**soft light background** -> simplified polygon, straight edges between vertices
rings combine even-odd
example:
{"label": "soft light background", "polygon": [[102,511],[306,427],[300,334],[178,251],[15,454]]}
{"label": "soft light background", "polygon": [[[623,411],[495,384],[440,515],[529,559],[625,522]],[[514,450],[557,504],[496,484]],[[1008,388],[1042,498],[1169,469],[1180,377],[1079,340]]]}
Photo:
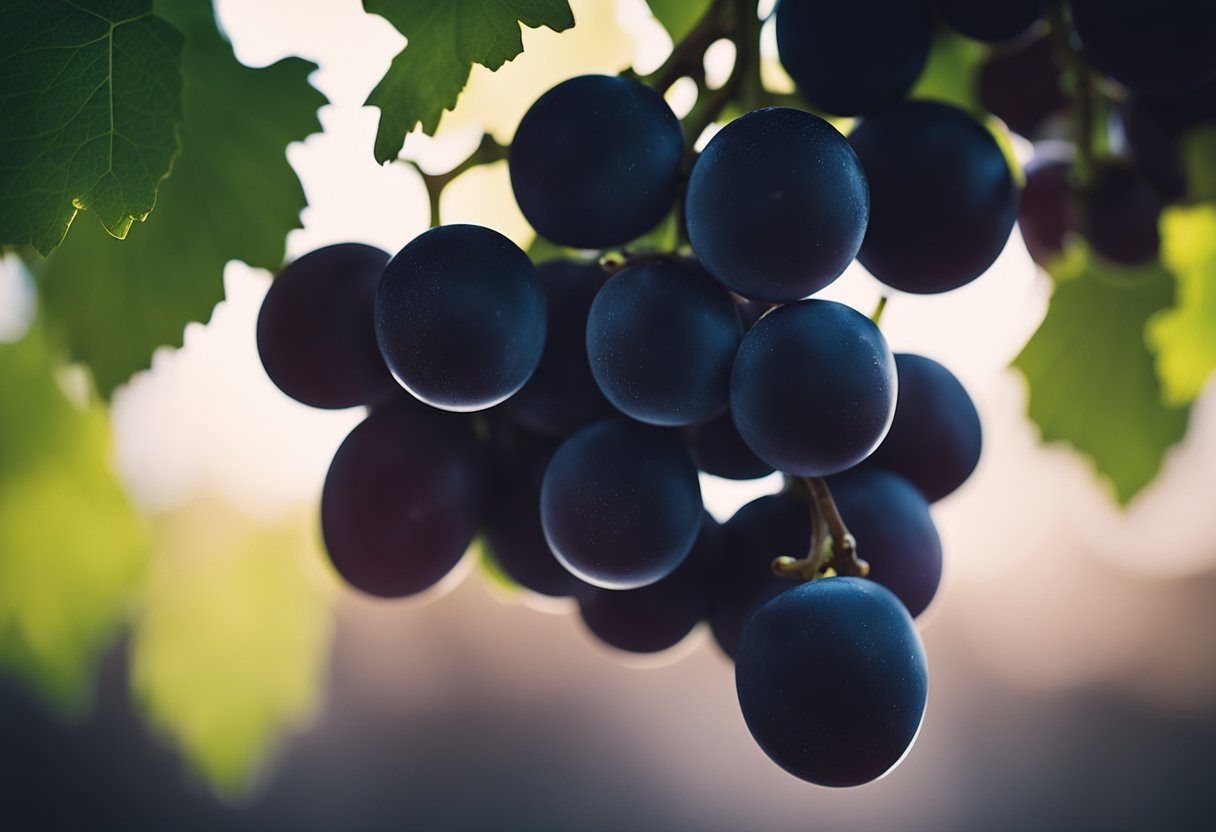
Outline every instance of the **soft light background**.
{"label": "soft light background", "polygon": [[[1014,234],[1005,253],[982,279],[945,297],[894,297],[882,322],[892,347],[940,359],[964,381],[982,413],[988,445],[971,483],[934,508],[948,558],[944,588],[922,622],[932,673],[928,714],[918,744],[901,768],[879,783],[843,793],[806,786],[774,767],[751,741],[737,709],[731,666],[701,630],[669,655],[647,659],[624,656],[595,643],[566,605],[522,602],[470,567],[425,598],[388,604],[339,588],[316,550],[315,505],[330,455],[361,413],[312,411],[282,396],[260,370],[253,326],[271,275],[231,262],[225,273],[226,297],[207,326],[191,325],[182,351],[166,352],[114,398],[115,462],[137,503],[155,519],[158,540],[150,580],[164,584],[158,605],[138,610],[159,624],[108,659],[95,714],[66,729],[14,691],[1,691],[0,727],[26,758],[35,780],[108,828],[427,829],[869,830],[1210,828],[1216,749],[1216,392],[1211,386],[1195,408],[1188,439],[1171,453],[1157,482],[1123,512],[1083,461],[1065,448],[1043,448],[1026,418],[1022,379],[1006,368],[1044,315],[1050,288]],[[394,251],[427,226],[422,181],[406,164],[378,167],[370,157],[377,113],[359,106],[404,41],[385,21],[362,13],[358,0],[219,0],[218,11],[242,61],[257,66],[297,53],[321,65],[312,81],[333,102],[320,112],[325,130],[287,152],[309,195],[302,228],[288,238],[291,256],[337,241],[362,240]],[[476,67],[470,87],[435,139],[412,135],[405,150],[427,170],[444,170],[472,150],[483,127],[505,142],[526,106],[547,87],[571,74],[657,66],[671,43],[642,0],[575,0],[576,27],[571,32],[525,31],[525,53],[495,75]],[[511,200],[504,164],[463,175],[444,196],[443,219],[487,223],[526,246],[532,234]],[[737,484],[705,478],[705,502],[720,519],[777,482]],[[857,266],[824,294],[869,311],[878,297],[877,285]],[[9,338],[30,315],[14,268],[5,268],[0,334]],[[225,804],[212,791],[236,795],[252,760],[239,749],[268,747],[283,723],[290,735],[244,796]],[[264,704],[266,712],[232,718],[224,707],[224,691]],[[173,692],[196,685],[214,692],[203,707]],[[715,49],[710,77],[722,77],[730,50]],[[315,611],[334,601],[334,629]],[[194,749],[189,768],[168,747]]]}

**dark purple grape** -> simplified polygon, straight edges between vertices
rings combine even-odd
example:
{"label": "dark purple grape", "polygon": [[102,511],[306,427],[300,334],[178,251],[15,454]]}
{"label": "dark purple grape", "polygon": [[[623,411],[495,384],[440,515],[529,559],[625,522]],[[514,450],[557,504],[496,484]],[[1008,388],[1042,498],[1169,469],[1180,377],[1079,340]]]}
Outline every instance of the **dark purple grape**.
{"label": "dark purple grape", "polygon": [[982,449],[982,429],[978,413],[967,391],[953,374],[939,363],[923,356],[905,353],[895,355],[899,386],[898,398],[890,431],[875,452],[862,464],[862,468],[878,467],[897,473],[912,483],[930,502],[942,499],[963,484],[977,467]]}
{"label": "dark purple grape", "polygon": [[709,612],[711,580],[722,559],[723,533],[720,524],[704,513],[697,539],[685,560],[673,573],[655,583],[638,589],[618,590],[592,588],[580,596],[580,609],[583,620],[594,635],[607,644],[622,650],[639,653],[651,653],[668,649],[681,641]]}
{"label": "dark purple grape", "polygon": [[875,780],[894,768],[909,750],[918,733],[924,713],[927,691],[927,667],[923,647],[907,611],[894,595],[880,585],[865,579],[834,577],[796,586],[768,603],[752,617],[743,634],[736,662],[736,684],[742,713],[754,738],[769,757],[790,774],[819,785],[839,787],[854,786]]}
{"label": "dark purple grape", "polygon": [[679,121],[658,92],[635,80],[617,76],[585,75],[562,82],[539,98],[522,118],[511,146],[509,165],[513,190],[521,211],[541,236],[561,245],[594,250],[624,244],[652,228],[670,211],[676,198],[685,138]]}
{"label": "dark purple grape", "polygon": [[729,289],[750,299],[768,302],[794,301],[810,295],[834,281],[852,261],[865,233],[869,204],[865,176],[848,142],[832,125],[813,114],[791,108],[773,107],[753,111],[729,123],[713,137],[694,165],[684,206],[689,239],[702,265]]}
{"label": "dark purple grape", "polygon": [[1158,220],[1164,205],[1158,193],[1145,178],[1129,165],[1107,162],[1097,168],[1085,194],[1084,234],[1094,251],[1112,261],[1127,265],[1136,265],[1156,258],[1159,246]]}
{"label": "dark purple grape", "polygon": [[863,266],[879,280],[898,290],[915,293],[936,293],[952,290],[972,281],[990,267],[1004,247],[1017,216],[1017,192],[1003,151],[986,127],[959,108],[937,101],[906,101],[864,119],[849,138],[863,166],[870,188],[871,209],[869,226],[858,257]]}
{"label": "dark purple grape", "polygon": [[735,656],[742,631],[750,616],[765,603],[795,585],[793,581],[773,575],[771,564],[779,556],[804,557],[809,550],[811,530],[810,510],[806,498],[788,491],[759,498],[742,507],[724,526],[725,542],[723,563],[714,584],[710,622],[715,639],[726,655]]}
{"label": "dark purple grape", "polygon": [[551,597],[574,596],[590,588],[558,562],[546,541],[540,518],[540,495],[544,472],[559,443],[555,440],[530,434],[523,430],[507,428],[497,431],[494,437],[494,491],[485,528],[486,542],[496,562],[511,579],[532,592]]}
{"label": "dark purple grape", "polygon": [[1100,70],[1130,88],[1168,93],[1194,89],[1216,77],[1216,5],[1208,0],[1069,0],[1073,27],[1089,60]]}
{"label": "dark purple grape", "polygon": [[1067,236],[1079,231],[1079,218],[1077,208],[1077,196],[1074,189],[1071,152],[1066,155],[1048,152],[1037,154],[1025,168],[1026,181],[1021,194],[1018,219],[1025,244],[1033,260],[1044,268],[1049,268],[1064,251]]}
{"label": "dark purple grape", "polygon": [[257,346],[266,373],[282,392],[302,403],[319,408],[341,408],[372,404],[390,395],[396,386],[382,360],[375,338],[373,311],[376,289],[389,256],[378,248],[356,243],[331,245],[303,255],[280,271],[263,301],[257,324]]}
{"label": "dark purple grape", "polygon": [[916,487],[899,475],[875,467],[868,467],[830,478],[831,493],[845,523],[857,541],[857,554],[869,564],[870,570],[867,578],[883,585],[898,597],[914,619],[926,609],[938,590],[942,573],[942,545],[930,514],[929,504]]}
{"label": "dark purple grape", "polygon": [[1014,132],[1031,139],[1037,138],[1045,123],[1053,116],[1067,111],[1072,101],[1062,88],[1062,71],[1051,35],[1044,34],[1024,44],[1020,43],[993,54],[980,69],[978,79],[980,104],[988,111],[1002,120]]}
{"label": "dark purple grape", "polygon": [[880,331],[869,318],[842,304],[819,299],[781,306],[763,317],[743,338],[732,372],[731,413],[740,436],[754,453],[777,470],[801,476],[822,476],[846,470],[861,462],[880,444],[889,427],[896,400],[896,375],[893,357]]}
{"label": "dark purple grape", "polygon": [[550,435],[563,436],[612,413],[612,408],[603,396],[592,375],[586,352],[586,321],[591,304],[607,276],[598,264],[555,259],[540,265],[535,270],[545,290],[547,305],[547,338],[540,362],[531,378],[509,402],[515,418],[527,428]]}
{"label": "dark purple grape", "polygon": [[687,442],[692,457],[699,470],[712,475],[734,480],[748,480],[763,477],[773,473],[774,468],[756,456],[741,438],[728,411],[719,416],[691,429]]}
{"label": "dark purple grape", "polygon": [[863,115],[896,102],[911,88],[928,60],[933,30],[932,12],[928,0],[781,0],[776,10],[776,34],[780,60],[806,100],[817,110],[841,116]]}
{"label": "dark purple grape", "polygon": [[336,452],[324,484],[321,502],[321,525],[325,544],[335,568],[350,585],[369,594],[385,597],[406,596],[427,589],[448,574],[465,552],[484,518],[489,476],[488,456],[474,435],[468,419],[432,410],[403,396],[392,404],[378,409],[352,431]]}
{"label": "dark purple grape", "polygon": [[651,584],[672,573],[686,557],[697,535],[702,510],[701,495],[696,470],[677,433],[619,418],[596,423],[575,433],[562,444],[546,469],[541,492],[541,520],[549,546],[562,564],[581,580],[606,589],[633,589]]}
{"label": "dark purple grape", "polygon": [[586,349],[593,376],[608,400],[626,415],[649,424],[673,426],[693,425],[725,410],[729,397],[731,368],[743,331],[738,310],[725,289],[698,266],[685,262],[653,262],[625,268],[608,280],[595,298],[587,318]]}
{"label": "dark purple grape", "polygon": [[386,363],[402,386],[419,399],[435,407],[455,411],[481,410],[501,403],[524,385],[539,363],[546,335],[546,300],[531,261],[517,246],[499,232],[476,225],[447,225],[428,230],[405,246],[386,267],[377,293],[375,309],[376,336]]}
{"label": "dark purple grape", "polygon": [[1122,121],[1127,142],[1137,168],[1167,200],[1179,200],[1187,194],[1187,181],[1182,156],[1182,142],[1187,131],[1200,124],[1216,122],[1216,79],[1195,90],[1175,95],[1154,95],[1146,93],[1133,93],[1122,108]]}
{"label": "dark purple grape", "polygon": [[989,43],[999,43],[1013,39],[1024,33],[1044,16],[1049,0],[937,0],[937,8],[941,20],[955,30],[974,39]]}

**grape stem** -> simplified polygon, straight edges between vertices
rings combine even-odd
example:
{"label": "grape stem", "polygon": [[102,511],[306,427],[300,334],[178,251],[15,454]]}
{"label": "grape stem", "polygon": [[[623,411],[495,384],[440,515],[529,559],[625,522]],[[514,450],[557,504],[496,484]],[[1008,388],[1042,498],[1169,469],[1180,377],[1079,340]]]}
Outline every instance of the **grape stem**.
{"label": "grape stem", "polygon": [[758,88],[760,84],[759,43],[761,22],[756,13],[756,3],[752,0],[731,0],[730,24],[727,33],[735,46],[735,60],[729,77],[719,89],[709,90],[704,81],[703,72],[698,81],[698,100],[684,120],[685,133],[689,141],[695,143],[705,129],[717,119],[728,104],[744,89]]}
{"label": "grape stem", "polygon": [[674,45],[672,52],[660,67],[653,72],[638,79],[662,94],[682,77],[691,77],[701,88],[704,83],[704,53],[712,43],[730,33],[730,17],[724,13],[732,0],[713,0],[706,12],[681,41]]}
{"label": "grape stem", "polygon": [[1095,123],[1096,99],[1097,93],[1093,71],[1074,47],[1063,0],[1052,4],[1048,14],[1048,19],[1057,57],[1071,78],[1075,107],[1074,142],[1077,149],[1077,156],[1073,166],[1075,182],[1081,192],[1090,185],[1095,167]]}
{"label": "grape stem", "polygon": [[880,297],[875,309],[870,317],[872,321],[876,326],[880,324],[881,319],[886,308],[890,298],[889,294],[884,293]]}
{"label": "grape stem", "polygon": [[821,477],[806,477],[797,481],[806,494],[811,514],[812,535],[808,554],[802,558],[784,556],[776,558],[770,567],[776,576],[805,582],[822,578],[829,569],[836,575],[864,577],[869,573],[869,564],[858,557],[856,540],[847,528],[825,480]]}
{"label": "grape stem", "polygon": [[509,150],[509,146],[500,143],[486,132],[482,137],[478,146],[468,157],[446,172],[438,174],[427,174],[414,160],[404,160],[419,173],[426,189],[430,208],[430,227],[440,226],[440,202],[443,191],[454,180],[471,168],[507,159]]}
{"label": "grape stem", "polygon": [[605,254],[599,261],[602,269],[610,275],[630,267],[649,263],[664,262],[678,262],[680,258],[675,253],[659,251],[646,251],[633,253],[627,252]]}

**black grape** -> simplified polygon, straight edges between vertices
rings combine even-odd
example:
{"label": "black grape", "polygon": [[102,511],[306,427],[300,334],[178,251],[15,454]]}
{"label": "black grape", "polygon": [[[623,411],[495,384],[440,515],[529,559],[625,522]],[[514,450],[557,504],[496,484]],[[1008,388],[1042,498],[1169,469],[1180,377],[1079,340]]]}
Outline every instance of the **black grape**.
{"label": "black grape", "polygon": [[724,410],[729,397],[731,366],[743,332],[739,313],[729,294],[703,270],[690,263],[652,262],[625,268],[606,282],[592,304],[586,323],[586,351],[594,378],[609,401],[628,416],[654,425],[678,426],[698,423]]}
{"label": "black grape", "polygon": [[1037,21],[1042,18],[1049,0],[937,0],[937,7],[941,20],[955,30],[974,39],[990,43],[997,43],[1010,40],[1024,33]]}
{"label": "black grape", "polygon": [[1014,132],[1031,139],[1035,139],[1051,117],[1066,111],[1072,101],[1062,88],[1062,71],[1051,35],[1044,34],[1025,44],[1019,43],[1007,50],[997,52],[981,66],[978,76],[979,98],[982,107],[1003,121]]}
{"label": "black grape", "polygon": [[592,422],[610,415],[612,410],[593,378],[587,358],[585,333],[588,310],[607,276],[599,264],[557,260],[537,265],[536,272],[545,291],[547,303],[547,337],[540,362],[529,381],[510,401],[513,416],[523,425],[540,433],[564,436]]}
{"label": "black grape", "polygon": [[523,430],[507,428],[496,431],[494,438],[494,496],[485,526],[486,542],[496,562],[509,577],[528,590],[551,597],[574,596],[590,588],[559,563],[549,547],[540,521],[540,493],[544,472],[558,445],[556,440],[530,434]]}
{"label": "black grape", "polygon": [[773,467],[757,457],[740,437],[729,412],[725,413],[693,428],[688,435],[687,443],[694,462],[699,470],[712,475],[734,480],[748,480],[766,476],[774,471]]}
{"label": "black grape", "polygon": [[1109,162],[1097,167],[1085,195],[1086,210],[1083,215],[1083,231],[1093,250],[1110,260],[1127,265],[1136,265],[1156,258],[1159,245],[1158,219],[1164,206],[1158,193],[1144,177],[1128,165]]}
{"label": "black grape", "polygon": [[942,575],[942,545],[930,514],[929,504],[915,486],[897,474],[877,468],[868,467],[830,478],[830,489],[845,524],[856,539],[858,556],[866,561],[871,569],[867,578],[884,586],[897,596],[914,619],[926,609],[936,594]]}
{"label": "black grape", "polygon": [[689,182],[685,210],[689,240],[705,268],[730,289],[752,300],[784,302],[804,298],[834,281],[855,257],[865,232],[870,205],[865,176],[854,152],[840,133],[823,119],[804,111],[779,107],[756,110],[731,122],[713,137],[695,164]]}
{"label": "black grape", "polygon": [[1183,165],[1182,144],[1186,132],[1197,125],[1216,122],[1216,79],[1203,86],[1185,93],[1172,95],[1154,95],[1146,93],[1135,93],[1129,97],[1122,110],[1124,133],[1137,167],[1165,198],[1175,200],[1184,197],[1187,191],[1186,173]]}
{"label": "black grape", "polygon": [[781,0],[776,11],[776,33],[780,60],[812,108],[845,117],[867,113],[900,100],[920,75],[930,52],[933,22],[928,0]]}
{"label": "black grape", "polygon": [[896,354],[895,359],[899,383],[898,398],[890,431],[876,450],[862,465],[866,468],[877,466],[899,474],[916,486],[929,501],[936,501],[950,494],[965,482],[977,466],[982,451],[982,429],[978,413],[967,391],[950,371],[932,359],[913,354]]}
{"label": "black grape", "polygon": [[849,469],[867,457],[881,442],[890,425],[896,397],[896,366],[884,338],[870,319],[843,304],[820,300],[809,300],[776,308],[759,321],[744,337],[733,367],[730,408],[739,434],[757,456],[780,471],[801,476],[823,476]]}
{"label": "black grape", "polygon": [[285,394],[307,405],[320,408],[342,408],[376,403],[397,389],[377,348],[373,320],[373,307],[377,287],[389,254],[368,245],[349,243],[324,247],[300,257],[282,270],[272,284],[262,304],[257,323],[257,346],[266,373]]}
{"label": "black grape", "polygon": [[1024,241],[1033,260],[1044,268],[1049,268],[1064,251],[1067,236],[1080,230],[1077,208],[1077,198],[1072,181],[1071,152],[1066,155],[1048,152],[1037,154],[1025,168],[1026,181],[1021,194],[1018,219]]}
{"label": "black grape", "polygon": [[765,603],[795,585],[791,580],[777,577],[771,570],[772,561],[779,556],[804,557],[809,550],[811,530],[810,511],[807,500],[791,491],[759,498],[742,507],[723,527],[725,538],[724,560],[713,587],[710,622],[715,641],[728,656],[735,657],[744,627],[751,615]]}
{"label": "black grape", "polygon": [[442,579],[463,556],[484,517],[489,476],[488,460],[466,419],[429,409],[412,400],[401,397],[391,404],[376,410],[345,439],[333,458],[321,496],[321,526],[326,547],[337,571],[355,588],[381,597],[398,597],[420,592]]}
{"label": "black grape", "polygon": [[375,307],[376,333],[384,359],[401,385],[419,399],[435,407],[455,411],[479,410],[499,404],[522,387],[538,365],[546,338],[546,300],[531,261],[517,246],[498,232],[477,225],[449,225],[430,229],[405,246],[386,267],[378,290]]}
{"label": "black grape", "polygon": [[676,433],[618,418],[599,422],[577,432],[560,446],[546,470],[541,491],[541,521],[551,549],[566,568],[583,581],[606,589],[632,589],[651,584],[672,573],[686,557],[697,535],[702,509],[700,489],[695,468]]}
{"label": "black grape", "polygon": [[586,75],[567,80],[548,91],[532,105],[520,122],[510,149],[509,167],[513,190],[521,211],[541,236],[562,245],[590,249],[624,244],[657,224],[670,211],[677,194],[685,142],[681,125],[660,94],[635,80],[607,75]]}
{"label": "black grape", "polygon": [[991,132],[967,113],[943,102],[907,101],[864,120],[850,136],[869,181],[871,200],[870,222],[859,255],[860,262],[878,279],[898,290],[915,293],[936,293],[952,290],[972,281],[989,268],[1003,249],[1017,216],[1017,194],[1006,158]]}
{"label": "black grape", "polygon": [[1126,140],[1138,171],[1164,196],[1170,199],[1178,199],[1185,196],[1187,188],[1186,175],[1181,156],[1182,130],[1175,126],[1170,119],[1156,109],[1149,96],[1133,94],[1125,103],[1121,112],[1121,119]]}
{"label": "black grape", "polygon": [[762,607],[751,619],[743,634],[736,662],[736,683],[742,714],[754,738],[770,758],[789,773],[818,785],[838,787],[856,786],[879,778],[899,763],[910,748],[920,729],[927,696],[927,667],[923,647],[907,612],[892,593],[874,582],[856,578],[833,577],[796,586]]}
{"label": "black grape", "polygon": [[1216,5],[1208,0],[1070,0],[1071,19],[1086,56],[1099,70],[1132,89],[1162,92],[1179,92],[1196,87],[1216,77]]}
{"label": "black grape", "polygon": [[581,616],[592,633],[605,643],[622,650],[639,653],[651,653],[668,649],[681,641],[709,612],[710,580],[722,558],[723,534],[721,527],[713,518],[703,513],[699,535],[684,562],[673,573],[653,584],[633,590],[590,589],[579,597]]}

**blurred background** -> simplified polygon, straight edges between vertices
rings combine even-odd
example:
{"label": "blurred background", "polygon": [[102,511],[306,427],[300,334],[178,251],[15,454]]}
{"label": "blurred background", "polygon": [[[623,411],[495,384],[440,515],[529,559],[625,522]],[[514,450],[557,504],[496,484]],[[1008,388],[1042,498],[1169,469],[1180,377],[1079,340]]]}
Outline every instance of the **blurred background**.
{"label": "blurred background", "polygon": [[[1015,234],[988,274],[945,297],[895,296],[882,321],[892,348],[936,357],[965,382],[985,421],[986,453],[973,480],[933,509],[947,552],[944,588],[921,621],[931,669],[930,703],[919,740],[904,764],[880,782],[845,792],[809,787],[772,765],[751,739],[737,707],[731,664],[700,628],[670,653],[643,660],[603,647],[586,632],[572,605],[528,599],[477,567],[475,553],[441,588],[406,602],[375,601],[340,586],[319,548],[316,505],[328,460],[362,413],[313,411],[284,397],[265,376],[256,353],[253,324],[272,275],[234,261],[224,271],[225,298],[206,325],[190,324],[181,350],[166,350],[114,396],[111,412],[49,410],[42,426],[64,432],[62,459],[1,482],[0,512],[0,829],[204,829],[839,830],[1208,829],[1216,809],[1216,511],[1216,388],[1211,383],[1192,409],[1186,440],[1169,452],[1160,475],[1125,510],[1084,459],[1063,446],[1044,446],[1026,414],[1026,383],[1008,366],[1042,320],[1051,288]],[[311,82],[328,97],[319,132],[287,150],[309,200],[300,228],[288,237],[289,257],[335,241],[364,241],[394,252],[428,225],[427,197],[420,175],[408,165],[376,166],[369,151],[378,115],[361,104],[405,40],[354,0],[218,0],[217,12],[241,62],[258,67],[295,54],[319,64]],[[565,34],[525,29],[525,53],[495,74],[475,66],[470,85],[435,137],[411,135],[405,153],[425,171],[443,171],[470,153],[484,130],[507,142],[525,108],[547,87],[574,74],[657,67],[672,43],[643,0],[575,0],[576,27]],[[533,236],[513,203],[504,162],[463,174],[443,195],[442,219],[491,225],[526,246]],[[36,298],[20,260],[9,254],[0,270],[0,341],[18,342],[36,319]],[[706,505],[722,521],[747,500],[781,487],[776,476],[748,484],[703,477]],[[869,311],[880,296],[878,285],[856,265],[824,294]],[[37,413],[48,392],[31,385],[0,390],[7,402]],[[732,56],[710,52],[708,74],[725,76]],[[70,395],[82,382],[68,373],[56,381]],[[766,66],[780,85],[769,31]]]}

